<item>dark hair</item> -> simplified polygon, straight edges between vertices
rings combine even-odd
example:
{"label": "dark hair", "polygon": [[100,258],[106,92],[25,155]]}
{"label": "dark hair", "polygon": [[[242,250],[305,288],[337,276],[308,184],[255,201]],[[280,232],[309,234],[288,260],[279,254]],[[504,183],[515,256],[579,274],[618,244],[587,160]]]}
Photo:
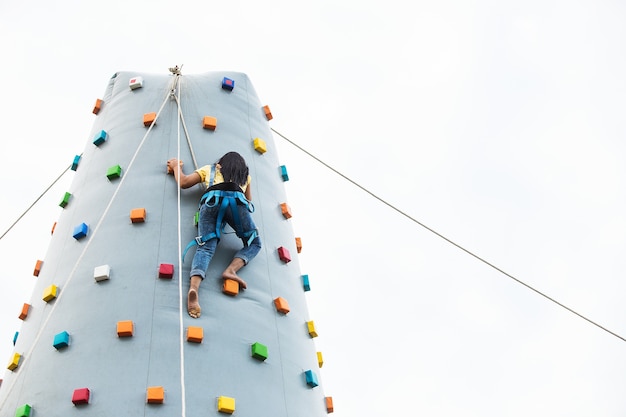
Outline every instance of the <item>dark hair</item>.
{"label": "dark hair", "polygon": [[241,155],[236,152],[228,152],[219,159],[218,163],[221,167],[220,170],[224,178],[224,182],[232,182],[242,186],[247,184],[248,180],[249,170],[245,160]]}

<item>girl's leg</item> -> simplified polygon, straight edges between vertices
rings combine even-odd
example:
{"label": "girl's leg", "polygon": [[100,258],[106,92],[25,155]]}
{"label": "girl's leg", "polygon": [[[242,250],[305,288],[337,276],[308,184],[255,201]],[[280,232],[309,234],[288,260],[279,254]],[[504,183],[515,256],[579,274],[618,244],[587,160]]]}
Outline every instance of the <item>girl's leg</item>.
{"label": "girl's leg", "polygon": [[[237,252],[230,264],[224,271],[222,275],[223,279],[231,279],[239,283],[240,287],[244,289],[248,287],[245,281],[237,275],[237,271],[238,271],[257,255],[261,248],[261,239],[257,236],[247,247],[244,242],[244,247]],[[251,215],[245,207],[240,205],[241,206],[237,206],[242,229],[244,232],[257,229],[256,228]],[[227,215],[227,222],[236,230],[231,217]]]}
{"label": "girl's leg", "polygon": [[[201,314],[201,308],[199,302],[199,290],[200,284],[204,278],[210,262],[215,252],[218,240],[214,238],[197,247],[192,261],[192,265],[190,275],[190,286],[188,294],[188,314],[194,318],[199,318]],[[216,209],[203,205],[200,211],[198,226],[198,232],[201,237],[215,232],[216,228]]]}

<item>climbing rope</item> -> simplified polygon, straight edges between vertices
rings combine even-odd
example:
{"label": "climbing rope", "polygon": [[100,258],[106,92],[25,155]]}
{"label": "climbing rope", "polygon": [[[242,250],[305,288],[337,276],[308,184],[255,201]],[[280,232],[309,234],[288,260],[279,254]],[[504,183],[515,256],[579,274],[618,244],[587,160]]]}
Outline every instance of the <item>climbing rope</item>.
{"label": "climbing rope", "polygon": [[[181,264],[178,269],[179,312],[179,333],[180,365],[181,401],[181,417],[186,417],[186,411],[185,366],[184,345],[184,331],[183,312],[184,308],[183,301],[183,292],[182,283],[183,281],[182,268]],[[177,104],[177,160],[180,161],[181,129],[181,120],[192,155],[193,162],[197,170],[197,163],[194,156],[189,136],[182,115],[181,103],[179,97],[181,93],[180,71],[174,76],[178,87],[176,92],[173,96]],[[182,235],[181,212],[181,188],[178,183],[177,190],[177,227],[178,259],[181,259],[182,253]]]}
{"label": "climbing rope", "polygon": [[551,297],[517,278],[491,263],[457,243],[424,224],[377,195],[363,186],[351,179],[309,152],[285,136],[274,129],[269,128],[275,133],[292,145],[333,172],[346,180],[355,186],[416,224],[422,227],[471,256],[502,274],[564,309],[602,330],[626,342],[626,338],[612,331]]}
{"label": "climbing rope", "polygon": [[[182,111],[181,104],[179,98],[175,94],[174,97],[178,107],[179,123],[182,122],[182,125],[185,135],[190,152],[193,163],[196,170],[199,168],[195,155],[189,134],[187,128]],[[178,155],[178,159],[180,160],[180,155]],[[180,85],[179,90],[180,92]]]}
{"label": "climbing rope", "polygon": [[71,167],[71,164],[66,167],[56,179],[44,190],[26,210],[18,217],[0,237],[0,240],[23,218],[37,203],[63,176]]}

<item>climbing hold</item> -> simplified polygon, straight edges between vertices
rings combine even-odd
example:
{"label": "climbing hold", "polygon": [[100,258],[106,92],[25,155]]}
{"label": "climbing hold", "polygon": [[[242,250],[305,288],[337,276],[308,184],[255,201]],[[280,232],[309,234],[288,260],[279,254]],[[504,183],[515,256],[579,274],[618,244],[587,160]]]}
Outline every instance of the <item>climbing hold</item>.
{"label": "climbing hold", "polygon": [[258,342],[255,342],[255,343],[251,345],[251,356],[262,361],[266,360],[268,356],[268,347]]}
{"label": "climbing hold", "polygon": [[290,309],[288,303],[285,299],[281,297],[278,297],[274,299],[274,303],[277,311],[281,313],[285,314],[289,313]]}
{"label": "climbing hold", "polygon": [[52,228],[51,227],[51,232],[49,233],[53,234],[57,224],[57,222],[54,222]]}
{"label": "climbing hold", "polygon": [[133,336],[134,330],[134,324],[131,320],[128,320],[124,321],[118,321],[117,324],[117,331],[118,337],[129,337]]}
{"label": "climbing hold", "polygon": [[231,91],[233,90],[235,85],[235,81],[229,78],[225,77],[224,77],[222,81],[222,89],[229,91]]}
{"label": "climbing hold", "polygon": [[43,263],[43,261],[41,260],[37,260],[34,270],[33,275],[37,277],[38,276],[39,276]]}
{"label": "climbing hold", "polygon": [[307,321],[306,323],[308,332],[311,337],[313,338],[318,336],[317,332],[316,331],[314,321]]}
{"label": "climbing hold", "polygon": [[15,370],[18,366],[21,358],[21,354],[15,352],[12,358],[7,367],[7,369],[11,370],[11,371]]}
{"label": "climbing hold", "polygon": [[291,261],[291,257],[289,252],[286,248],[281,246],[281,247],[278,248],[278,253],[279,257],[283,262],[287,263]]}
{"label": "climbing hold", "polygon": [[[70,198],[71,198],[72,194],[68,192],[66,192],[63,197],[62,201],[59,204],[60,207],[65,208],[69,202]],[[56,226],[56,223],[55,224]]]}
{"label": "climbing hold", "polygon": [[230,279],[224,279],[222,291],[225,294],[233,296],[237,295],[239,291],[239,284],[237,281]]}
{"label": "climbing hold", "polygon": [[[13,338],[13,345],[15,346],[16,343],[19,335],[19,333],[20,332],[16,331]],[[0,383],[1,385],[1,381],[0,379]]]}
{"label": "climbing hold", "polygon": [[174,270],[174,265],[172,264],[163,263],[159,265],[159,269],[158,276],[160,278],[166,278],[170,279],[173,278]]}
{"label": "climbing hold", "polygon": [[286,166],[285,165],[281,165],[283,166],[280,166],[281,178],[282,176],[283,181],[288,181],[289,179],[289,178]]}
{"label": "climbing hold", "polygon": [[109,265],[101,265],[94,268],[94,278],[96,282],[104,281],[109,279],[110,277],[110,273],[111,269]]}
{"label": "climbing hold", "polygon": [[[167,174],[172,174],[173,172],[171,168],[170,168],[168,164],[167,167]],[[179,162],[179,166],[183,167],[183,161],[181,160],[177,161]]]}
{"label": "climbing hold", "polygon": [[297,253],[301,253],[302,247],[302,242],[300,237],[296,237],[295,240],[296,245]]}
{"label": "climbing hold", "polygon": [[311,288],[310,287],[309,276],[307,275],[302,275],[301,278],[302,278],[303,286],[304,291],[310,291]]}
{"label": "climbing hold", "polygon": [[81,223],[81,224],[75,227],[73,233],[73,237],[77,240],[79,240],[87,236],[88,232],[88,225],[85,223]]}
{"label": "climbing hold", "polygon": [[209,116],[204,116],[203,119],[203,128],[206,129],[214,131],[216,128],[217,124],[217,120],[215,117]]}
{"label": "climbing hold", "polygon": [[105,130],[101,130],[95,137],[93,141],[93,144],[97,146],[99,146],[106,141],[107,137],[108,136],[106,131]]}
{"label": "climbing hold", "polygon": [[321,368],[322,368],[324,361],[323,363],[323,359],[322,352],[318,351],[316,354],[318,362],[318,366]]}
{"label": "climbing hold", "polygon": [[53,285],[48,286],[44,291],[42,299],[46,302],[50,302],[51,301],[57,297],[58,289],[57,285],[51,284]]}
{"label": "climbing hold", "polygon": [[80,389],[75,389],[72,396],[72,401],[75,405],[88,404],[89,402],[90,394],[90,390],[87,388],[78,388]]}
{"label": "climbing hold", "polygon": [[261,154],[265,153],[267,150],[267,146],[265,141],[259,138],[255,138],[253,141],[254,149]]}
{"label": "climbing hold", "polygon": [[29,417],[31,412],[32,408],[29,404],[25,404],[17,408],[16,412],[15,417]]}
{"label": "climbing hold", "polygon": [[281,203],[280,205],[283,216],[287,219],[291,218],[292,216],[292,214],[291,209],[287,203]]}
{"label": "climbing hold", "polygon": [[60,349],[67,347],[69,344],[69,334],[66,330],[55,335],[53,341],[53,345],[57,350]]}
{"label": "climbing hold", "polygon": [[268,121],[273,119],[273,117],[271,113],[270,109],[268,105],[265,105],[263,108],[264,113]]}
{"label": "climbing hold", "polygon": [[188,342],[201,343],[203,339],[203,329],[202,327],[190,326],[187,330],[187,340]]}
{"label": "climbing hold", "polygon": [[144,208],[135,208],[130,211],[130,217],[131,223],[140,223],[145,221],[146,217],[146,209]]}
{"label": "climbing hold", "polygon": [[131,78],[129,81],[129,86],[131,90],[136,90],[134,89],[142,88],[143,84],[143,78],[140,76],[136,76],[138,77]]}
{"label": "climbing hold", "polygon": [[305,377],[307,385],[308,385],[312,388],[318,386],[318,381],[317,376],[312,370],[309,370],[305,371]]}
{"label": "climbing hold", "polygon": [[143,123],[145,127],[148,127],[153,124],[156,125],[156,119],[157,113],[155,112],[150,112],[152,113],[147,113],[143,115]]}
{"label": "climbing hold", "polygon": [[112,180],[118,178],[121,176],[122,169],[120,165],[116,165],[107,169],[106,173],[107,179]]}
{"label": "climbing hold", "polygon": [[328,413],[332,413],[334,410],[332,397],[325,397],[325,404],[327,412]]}
{"label": "climbing hold", "polygon": [[81,156],[80,155],[76,155],[73,160],[71,167],[71,170],[76,171],[81,158]]}
{"label": "climbing hold", "polygon": [[147,390],[147,403],[154,404],[162,404],[164,401],[164,388],[161,386],[154,386],[152,387],[148,387]]}
{"label": "climbing hold", "polygon": [[230,397],[223,396],[219,396],[218,399],[217,409],[220,412],[231,414],[235,411],[235,399]]}
{"label": "climbing hold", "polygon": [[92,112],[97,115],[99,112],[103,103],[103,100],[97,98],[93,109]]}
{"label": "climbing hold", "polygon": [[27,303],[24,303],[20,314],[18,317],[22,320],[25,320],[28,314],[31,305]]}

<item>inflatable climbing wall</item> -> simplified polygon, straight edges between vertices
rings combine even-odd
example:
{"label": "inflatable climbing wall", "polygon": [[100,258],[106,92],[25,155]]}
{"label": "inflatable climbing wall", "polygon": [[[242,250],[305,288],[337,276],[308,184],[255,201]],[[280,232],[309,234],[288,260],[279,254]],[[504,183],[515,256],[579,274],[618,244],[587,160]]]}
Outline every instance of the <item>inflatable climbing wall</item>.
{"label": "inflatable climbing wall", "polygon": [[[175,69],[166,74],[116,73],[94,106],[95,122],[83,151],[72,159],[73,184],[59,199],[60,215],[53,227],[49,249],[44,260],[33,259],[36,286],[19,315],[23,323],[13,342],[15,347],[0,388],[0,416],[214,416],[228,414],[244,416],[321,416],[333,411],[332,398],[324,394],[321,384],[322,354],[315,349],[316,325],[307,312],[305,292],[309,290],[309,277],[301,273],[297,259],[301,246],[289,220],[291,214],[284,183],[289,180],[287,167],[279,162],[268,122],[272,117],[269,107],[261,104],[246,74],[228,72],[180,76]],[[193,248],[182,263],[180,254],[197,233],[196,219],[201,186],[180,191],[171,175],[166,175],[166,160],[179,156],[188,174],[198,166],[215,163],[227,151],[237,151],[246,159],[252,178],[253,217],[264,245],[258,256],[238,273],[249,285],[245,291],[222,280],[220,275],[242,243],[227,226],[200,290],[202,316],[197,320],[187,316],[186,299]]]}

